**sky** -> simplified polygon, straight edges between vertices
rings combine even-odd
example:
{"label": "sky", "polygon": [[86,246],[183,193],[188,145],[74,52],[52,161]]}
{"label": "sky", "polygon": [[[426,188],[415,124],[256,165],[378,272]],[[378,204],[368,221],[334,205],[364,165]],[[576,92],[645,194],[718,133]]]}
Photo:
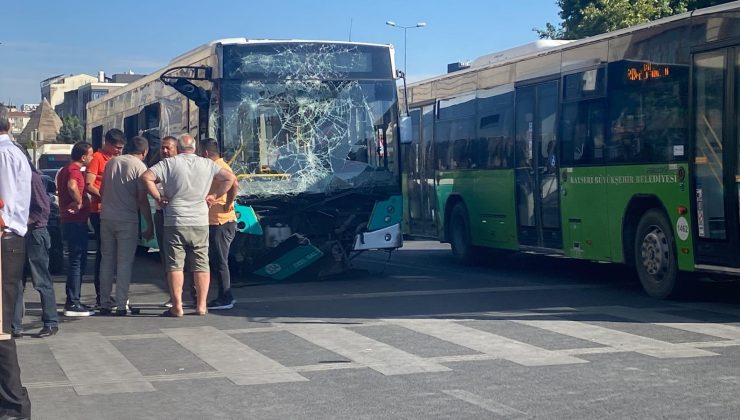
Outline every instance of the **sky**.
{"label": "sky", "polygon": [[406,27],[426,21],[427,27],[407,29],[407,73],[409,82],[445,73],[448,63],[471,60],[486,54],[503,50],[537,40],[537,34],[531,29],[544,27],[546,22],[559,23],[557,0],[369,0],[322,0],[314,2],[295,0],[254,1],[250,0],[211,0],[199,1],[128,0],[118,2],[75,0],[58,1],[27,0],[4,2],[2,9],[3,25],[0,40],[0,101],[17,105],[40,102],[40,81],[55,75],[84,73],[94,75],[101,69],[109,75],[129,71],[145,74],[164,67],[171,58],[216,39],[236,37],[282,39],[343,40],[389,44],[396,46],[396,64],[399,69],[404,69],[404,30],[386,25],[389,20]]}

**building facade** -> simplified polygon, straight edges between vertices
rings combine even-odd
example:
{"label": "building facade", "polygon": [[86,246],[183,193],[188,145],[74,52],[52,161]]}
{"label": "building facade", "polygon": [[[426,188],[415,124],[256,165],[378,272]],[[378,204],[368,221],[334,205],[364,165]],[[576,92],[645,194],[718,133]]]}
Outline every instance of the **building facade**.
{"label": "building facade", "polygon": [[11,124],[11,129],[10,133],[12,137],[17,139],[23,131],[29,121],[31,116],[31,112],[25,112],[16,110],[9,112],[9,117]]}
{"label": "building facade", "polygon": [[[87,112],[86,107],[88,103],[101,97],[112,91],[121,87],[144,76],[144,75],[129,73],[115,74],[108,78],[102,70],[94,81],[88,81],[63,92],[62,101],[56,105],[52,104],[55,112],[61,118],[72,116],[76,116],[84,128],[87,118]],[[59,80],[49,84],[49,86],[60,86]],[[69,82],[65,82],[69,87],[75,83]],[[43,81],[42,83],[42,97],[44,94]]]}
{"label": "building facade", "polygon": [[65,98],[64,97],[65,92],[77,89],[81,86],[90,83],[98,81],[97,77],[85,74],[79,74],[75,75],[60,75],[49,78],[40,83],[42,99],[46,99],[54,110],[57,106],[64,102]]}

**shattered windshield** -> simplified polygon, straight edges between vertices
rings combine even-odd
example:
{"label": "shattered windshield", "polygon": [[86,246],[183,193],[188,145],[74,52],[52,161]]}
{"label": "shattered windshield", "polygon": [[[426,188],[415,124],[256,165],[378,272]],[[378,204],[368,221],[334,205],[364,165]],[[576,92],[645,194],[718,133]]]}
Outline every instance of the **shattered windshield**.
{"label": "shattered windshield", "polygon": [[[351,188],[370,189],[397,184],[396,138],[396,111],[395,84],[393,80],[372,80],[338,79],[336,62],[344,63],[340,69],[346,74],[352,55],[337,56],[334,49],[327,53],[324,68],[320,63],[320,52],[310,56],[315,65],[305,66],[306,51],[297,50],[302,59],[295,61],[293,74],[289,75],[285,71],[293,61],[287,48],[280,53],[279,79],[223,80],[221,86],[222,131],[224,152],[240,182],[240,192],[249,196],[290,195],[304,193],[329,193]],[[248,55],[235,69],[243,74],[270,74],[269,60],[262,53],[257,59]],[[372,71],[366,59],[357,64],[364,72]]]}

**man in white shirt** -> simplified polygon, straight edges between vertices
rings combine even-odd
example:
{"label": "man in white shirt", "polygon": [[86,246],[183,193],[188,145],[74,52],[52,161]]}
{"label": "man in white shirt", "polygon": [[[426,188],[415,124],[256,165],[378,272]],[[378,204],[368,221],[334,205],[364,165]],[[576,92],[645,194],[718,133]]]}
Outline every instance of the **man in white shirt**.
{"label": "man in white shirt", "polygon": [[[141,178],[148,192],[164,210],[164,241],[167,274],[173,306],[161,315],[172,317],[183,317],[182,303],[183,273],[187,260],[194,275],[194,281],[197,292],[196,314],[204,316],[207,312],[207,298],[210,279],[210,269],[208,259],[209,224],[208,219],[209,208],[219,196],[223,195],[237,182],[234,173],[220,167],[211,160],[195,155],[195,141],[189,134],[183,134],[178,138],[177,145],[179,154],[175,156],[161,161],[147,170]],[[157,182],[161,183],[164,195],[159,192],[156,185]]]}
{"label": "man in white shirt", "polygon": [[[0,199],[5,204],[0,210],[0,219],[5,223],[0,223],[0,235],[2,266],[3,332],[9,333],[15,309],[15,304],[26,258],[24,235],[26,235],[31,195],[31,170],[27,159],[22,152],[12,141],[8,133],[10,129],[9,114],[7,107],[0,106]],[[15,339],[0,340],[0,418],[30,418],[31,405],[26,390],[22,385],[16,350]]]}

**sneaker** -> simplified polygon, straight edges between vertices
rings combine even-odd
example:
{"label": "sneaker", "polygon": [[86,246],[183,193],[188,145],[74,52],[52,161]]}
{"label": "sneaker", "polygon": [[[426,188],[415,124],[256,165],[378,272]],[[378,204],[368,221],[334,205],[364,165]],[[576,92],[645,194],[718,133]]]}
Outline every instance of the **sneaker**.
{"label": "sneaker", "polygon": [[127,316],[128,312],[126,309],[119,309],[115,311],[115,315],[120,317],[121,316]]}
{"label": "sneaker", "polygon": [[210,310],[225,310],[232,309],[236,303],[235,299],[217,298],[210,302],[206,307]]}
{"label": "sneaker", "polygon": [[44,326],[39,332],[36,336],[40,338],[49,337],[57,334],[59,329],[55,326]]}
{"label": "sneaker", "polygon": [[111,310],[113,309],[105,308],[100,308],[97,314],[101,316],[112,316],[113,311]]}
{"label": "sneaker", "polygon": [[85,317],[89,316],[94,313],[88,309],[85,305],[80,304],[78,305],[65,306],[64,310],[63,315],[69,317]]}

